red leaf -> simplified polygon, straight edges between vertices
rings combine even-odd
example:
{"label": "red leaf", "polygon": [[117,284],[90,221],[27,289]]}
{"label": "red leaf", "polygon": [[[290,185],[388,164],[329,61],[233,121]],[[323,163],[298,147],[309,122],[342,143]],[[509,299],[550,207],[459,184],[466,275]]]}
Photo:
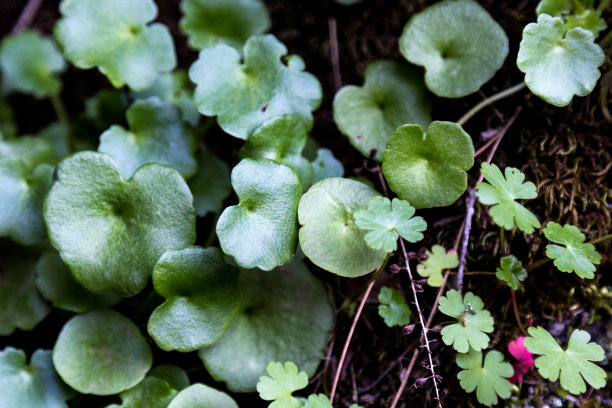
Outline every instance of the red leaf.
{"label": "red leaf", "polygon": [[520,336],[515,340],[508,343],[508,352],[518,361],[513,364],[514,370],[514,375],[508,380],[512,383],[522,383],[523,377],[534,363],[533,355],[524,345],[525,336]]}

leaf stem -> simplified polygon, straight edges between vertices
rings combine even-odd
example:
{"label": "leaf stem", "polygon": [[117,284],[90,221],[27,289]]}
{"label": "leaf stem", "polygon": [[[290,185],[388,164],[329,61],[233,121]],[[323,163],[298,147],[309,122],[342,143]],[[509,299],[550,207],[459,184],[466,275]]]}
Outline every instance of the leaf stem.
{"label": "leaf stem", "polygon": [[500,227],[500,251],[502,255],[504,255],[506,254],[505,249],[505,229],[502,227]]}
{"label": "leaf stem", "polygon": [[49,98],[56,115],[59,121],[64,125],[68,127],[70,126],[70,120],[64,105],[61,99],[58,94],[54,95],[51,95]]}
{"label": "leaf stem", "polygon": [[366,302],[375,283],[377,278],[387,264],[390,254],[388,253],[385,259],[374,275],[375,277],[368,285],[355,315],[345,343],[334,378],[332,388],[329,399],[332,404],[334,399],[339,379],[353,334]]}
{"label": "leaf stem", "polygon": [[612,234],[608,234],[603,236],[602,236],[593,240],[588,242],[588,243],[592,244],[596,244],[612,238]]}
{"label": "leaf stem", "polygon": [[512,288],[510,288],[511,296],[515,317],[520,330],[525,336],[529,336],[522,323],[520,316],[516,299],[515,292]]}
{"label": "leaf stem", "polygon": [[526,86],[524,82],[518,84],[504,90],[485,99],[476,105],[460,118],[456,123],[462,126],[470,119],[481,110],[485,107],[499,100],[512,95],[523,89]]}
{"label": "leaf stem", "polygon": [[598,13],[602,13],[608,5],[610,1],[611,0],[602,0],[600,4],[599,5],[596,10]]}
{"label": "leaf stem", "polygon": [[525,269],[528,272],[537,268],[547,263],[552,259],[548,258],[543,258],[526,266]]}
{"label": "leaf stem", "polygon": [[610,30],[606,35],[599,43],[599,44],[602,49],[606,49],[612,42],[612,30]]}
{"label": "leaf stem", "polygon": [[457,290],[462,294],[464,273],[466,265],[467,252],[468,252],[469,237],[471,232],[473,216],[475,211],[474,209],[476,197],[473,189],[468,187],[468,194],[466,200],[465,199],[466,211],[465,226],[463,230],[463,237],[461,246],[460,259],[456,280],[457,286]]}
{"label": "leaf stem", "polygon": [[15,34],[28,27],[34,18],[38,11],[41,5],[43,0],[29,0],[26,4],[18,18],[17,22],[16,22],[11,31],[11,34]]}

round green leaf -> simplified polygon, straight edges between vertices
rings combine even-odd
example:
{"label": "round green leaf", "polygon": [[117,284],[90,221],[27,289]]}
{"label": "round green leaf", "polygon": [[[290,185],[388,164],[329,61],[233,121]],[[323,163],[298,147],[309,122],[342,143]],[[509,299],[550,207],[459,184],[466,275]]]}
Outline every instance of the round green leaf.
{"label": "round green leaf", "polygon": [[52,182],[53,167],[47,164],[41,164],[31,172],[22,160],[8,159],[0,159],[0,198],[0,237],[9,237],[22,245],[29,245],[39,242],[45,238],[45,230],[42,215],[43,200],[48,189]]}
{"label": "round green leaf", "polygon": [[159,347],[166,351],[175,350],[187,352],[211,345],[220,339],[227,329],[239,305],[239,293],[237,288],[238,270],[224,263],[222,252],[215,248],[188,247],[183,249],[167,251],[156,264],[153,273],[153,282],[155,290],[167,300],[153,311],[148,323],[148,330]]}
{"label": "round green leaf", "polygon": [[306,158],[302,156],[302,152],[306,144],[308,130],[300,119],[295,116],[289,115],[285,115],[268,120],[250,135],[240,153],[241,158],[264,159],[269,159],[291,167],[300,179],[305,190],[311,185],[313,177],[313,169],[312,165]]}
{"label": "round green leaf", "polygon": [[168,408],[238,408],[238,406],[230,396],[224,393],[202,384],[193,384],[179,393],[168,406]]}
{"label": "round green leaf", "polygon": [[231,135],[245,140],[252,132],[269,119],[284,114],[293,114],[302,119],[308,128],[312,125],[312,111],[319,106],[322,96],[321,84],[312,74],[303,72],[305,67],[302,59],[297,56],[286,56],[287,48],[273,35],[257,35],[249,38],[244,47],[244,63],[241,63],[241,56],[235,49],[223,44],[201,51],[198,60],[190,67],[189,74],[192,81],[197,84],[194,97],[197,108],[204,115],[217,116],[218,123],[223,130]]}
{"label": "round green leaf", "polygon": [[67,386],[63,383],[55,371],[52,364],[51,351],[38,349],[32,355],[30,364],[26,364],[26,356],[24,351],[8,347],[0,352],[0,406],[8,408],[16,407],[41,408],[67,408],[65,401],[69,398],[71,393]]}
{"label": "round green leaf", "polygon": [[468,0],[442,1],[431,6],[411,18],[405,27],[399,42],[401,52],[407,60],[414,64],[426,67],[425,82],[430,91],[441,97],[458,98],[475,92],[494,76],[495,72],[501,67],[509,51],[509,41],[504,31],[478,2]]}
{"label": "round green leaf", "polygon": [[52,40],[42,36],[35,31],[25,30],[17,34],[6,36],[0,45],[0,66],[3,76],[3,82],[7,83],[9,88],[41,98],[59,94],[61,87],[61,82],[56,75],[62,73],[66,68],[66,62]]}
{"label": "round green leaf", "polygon": [[578,27],[568,30],[562,18],[541,14],[536,23],[529,24],[525,27],[517,58],[517,67],[526,74],[525,82],[531,91],[549,103],[556,106],[564,106],[570,103],[574,95],[585,96],[593,90],[600,75],[598,68],[604,61],[604,54],[600,46],[595,43],[593,33]]}
{"label": "round green leaf", "polygon": [[154,377],[162,380],[168,383],[173,389],[177,390],[181,390],[189,386],[189,378],[186,372],[182,369],[178,367],[173,365],[165,364],[166,365],[161,365],[154,368],[148,373],[148,377]]}
{"label": "round green leaf", "polygon": [[126,84],[133,90],[144,90],[151,86],[159,73],[172,70],[176,64],[176,57],[172,37],[167,27],[159,23],[146,25],[157,17],[157,7],[153,0],[104,0],[61,0],[60,11],[62,18],[55,24],[54,35],[67,59],[79,68],[88,69],[97,66],[102,73],[106,75],[112,84],[118,88]]}
{"label": "round green leaf", "polygon": [[130,128],[130,132],[120,126],[112,126],[100,136],[100,144],[97,151],[108,154],[116,161],[124,178],[129,178],[140,165],[153,162],[167,165],[176,169],[186,178],[190,177],[196,172],[197,166],[194,156],[196,146],[195,137],[192,130],[183,120],[177,107],[170,103],[161,101],[157,96],[144,100],[138,100],[127,110],[126,117]]}
{"label": "round green leaf", "polygon": [[218,381],[225,381],[230,390],[238,392],[253,392],[260,377],[266,374],[266,367],[272,361],[293,361],[310,376],[314,374],[330,337],[334,321],[334,310],[329,303],[325,287],[308,270],[302,262],[294,262],[269,272],[257,270],[241,272],[239,280],[242,301],[239,313],[234,319],[225,335],[215,345],[201,350],[199,354],[210,374]]}
{"label": "round green leaf", "polygon": [[100,395],[112,395],[133,387],[143,380],[152,363],[151,351],[145,339],[131,320],[112,310],[101,309],[82,315],[75,316],[66,323],[62,329],[53,350],[53,363],[58,373],[66,383],[81,393]]}
{"label": "round green leaf", "polygon": [[416,124],[426,127],[431,120],[429,113],[431,105],[427,92],[418,73],[408,66],[392,61],[382,60],[373,63],[366,68],[363,87],[351,86],[345,86],[336,95],[333,102],[334,116],[337,125],[341,132],[348,137],[351,144],[366,157],[370,157],[372,153],[375,160],[380,161],[388,139],[396,128],[404,124]]}
{"label": "round green leaf", "polygon": [[277,266],[290,262],[297,245],[297,229],[296,210],[303,191],[302,186],[296,174],[287,166],[265,159],[256,160],[244,159],[232,170],[232,184],[239,200],[239,204],[225,209],[218,220],[216,230],[223,252],[233,257],[240,266],[246,268],[257,267],[264,270],[270,270]]}
{"label": "round green leaf", "polygon": [[195,212],[192,206],[192,196],[187,185],[178,172],[168,167],[156,164],[148,164],[139,168],[130,180],[123,180],[116,165],[108,155],[92,152],[81,152],[67,158],[58,165],[57,178],[45,199],[44,214],[50,240],[79,283],[92,292],[109,292],[124,296],[136,294],[144,288],[156,262],[166,250],[180,248],[193,243],[195,239]]}
{"label": "round green leaf", "polygon": [[230,172],[226,163],[210,152],[205,152],[198,157],[198,173],[189,181],[189,185],[194,197],[194,201],[193,205],[198,216],[202,217],[206,216],[209,212],[217,213],[221,210],[224,200],[229,196],[232,191],[230,179]]}
{"label": "round green leaf", "polygon": [[380,249],[376,250],[368,246],[364,238],[367,231],[361,229],[355,224],[354,214],[358,209],[367,208],[370,199],[379,195],[376,191],[365,184],[354,180],[339,178],[327,178],[312,186],[308,192],[303,195],[298,208],[298,216],[301,227],[299,231],[299,238],[300,246],[305,255],[316,265],[328,271],[341,276],[354,277],[364,275],[379,267],[386,257],[386,252]]}
{"label": "round green leaf", "polygon": [[395,130],[388,142],[383,157],[382,171],[392,191],[396,193],[400,199],[407,201],[416,208],[423,208],[447,206],[456,201],[467,188],[467,175],[465,171],[469,170],[473,164],[474,149],[471,137],[457,123],[434,121],[429,125],[426,135],[419,125],[404,125]]}
{"label": "round green leaf", "polygon": [[234,48],[239,51],[250,36],[268,31],[270,24],[270,19],[265,4],[260,0],[183,0],[180,5],[184,15],[180,22],[180,28],[188,37],[188,45],[195,49],[202,49],[212,47],[218,44],[225,44]]}
{"label": "round green leaf", "polygon": [[50,141],[45,138],[36,136],[23,136],[15,139],[0,140],[0,159],[16,159],[22,161],[28,171],[32,170],[38,165],[42,163],[47,163],[54,164],[56,158],[54,154],[54,148]]}
{"label": "round green leaf", "polygon": [[342,162],[335,158],[331,150],[324,148],[319,148],[316,153],[317,155],[314,161],[311,162],[313,169],[313,184],[317,183],[317,182],[327,178],[338,177],[343,177],[344,173],[344,168]]}
{"label": "round green leaf", "polygon": [[112,306],[120,301],[120,297],[108,294],[94,294],[84,288],[75,281],[69,270],[60,257],[55,251],[48,250],[43,253],[36,266],[37,277],[36,278],[36,285],[45,299],[52,302],[53,306],[65,310],[82,313],[95,308]]}
{"label": "round green leaf", "polygon": [[105,408],[166,408],[173,398],[177,395],[178,391],[172,388],[169,383],[158,378],[148,376],[135,387],[121,393],[120,397],[122,401],[121,405],[112,404]]}
{"label": "round green leaf", "polygon": [[[35,272],[34,268],[22,262],[18,262],[11,259],[8,260],[4,259],[0,266],[0,336],[10,335],[17,328],[24,330],[31,330],[49,313],[50,309],[41,297],[36,288],[35,283]],[[21,253],[16,256],[23,257]],[[1,398],[2,393],[0,393],[0,402]]]}

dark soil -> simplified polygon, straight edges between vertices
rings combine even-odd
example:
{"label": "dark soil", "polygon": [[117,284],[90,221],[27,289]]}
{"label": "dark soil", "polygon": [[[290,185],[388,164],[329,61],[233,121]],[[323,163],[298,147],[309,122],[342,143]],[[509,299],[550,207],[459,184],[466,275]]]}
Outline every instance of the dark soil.
{"label": "dark soil", "polygon": [[[525,90],[484,109],[464,126],[472,136],[476,148],[520,108],[519,116],[504,137],[492,161],[501,167],[512,166],[521,169],[538,187],[539,196],[527,204],[543,224],[552,221],[577,225],[590,241],[611,232],[610,171],[612,163],[612,130],[601,109],[611,96],[599,86],[590,96],[578,98],[567,108],[554,108]],[[346,174],[369,177],[381,191],[375,162],[364,159],[336,129],[331,106],[336,89],[330,55],[330,25],[336,24],[342,84],[362,84],[366,65],[381,58],[403,61],[398,49],[398,38],[410,16],[434,2],[419,0],[365,0],[356,6],[344,7],[330,0],[298,1],[266,0],[273,24],[271,32],[287,45],[289,52],[303,56],[307,69],[320,79],[325,93],[311,135],[344,162]],[[587,330],[608,355],[602,366],[608,372],[612,371],[612,284],[611,241],[596,245],[603,258],[594,280],[581,280],[574,274],[561,273],[549,263],[531,271],[522,291],[517,292],[518,313],[523,323],[543,326],[564,342],[575,327]],[[340,377],[338,407],[356,402],[365,407],[389,407],[400,385],[401,374],[413,352],[420,344],[420,329],[417,324],[412,331],[386,327],[377,313],[377,292],[383,285],[398,288],[411,301],[410,283],[405,271],[399,270],[400,256],[396,253],[378,280],[357,327]],[[479,93],[457,100],[433,98],[433,119],[455,120],[485,97],[524,80],[514,63],[523,27],[535,19],[535,1],[486,1],[481,3],[504,28],[510,39],[510,53],[504,66]],[[467,272],[494,272],[501,256],[511,252],[526,265],[543,258],[546,242],[539,230],[531,236],[516,232],[506,234],[507,248],[500,248],[499,228],[492,223],[486,208],[477,203],[467,254]],[[334,291],[338,308],[337,323],[330,349],[308,391],[329,393],[344,342],[368,278],[346,280],[322,271],[314,271]],[[491,346],[507,354],[507,343],[521,334],[514,314],[509,290],[493,276],[467,274],[464,288],[480,296],[496,320]],[[589,391],[581,396],[566,395],[556,383],[544,382],[533,368],[526,376],[519,395],[506,402],[508,406],[576,406],[589,407],[612,406],[610,390]],[[466,213],[464,198],[448,208],[420,211],[430,226],[423,241],[408,248],[415,259],[434,244],[452,248]],[[435,369],[440,381],[444,407],[478,406],[474,394],[466,394],[458,385],[454,351],[443,345],[437,332],[430,332]],[[85,100],[111,84],[95,70],[81,71],[71,67],[65,74],[63,97],[72,118],[82,111]],[[58,332],[70,315],[56,310],[32,332],[20,332],[0,340],[0,348],[10,344],[28,350],[52,347]],[[15,112],[20,133],[34,133],[55,119],[50,103],[15,94],[8,99]],[[434,406],[432,383],[425,353],[421,353],[398,407]],[[187,48],[176,24],[180,18],[179,0],[156,0],[160,10],[159,20],[169,26],[175,38],[181,68],[188,68],[198,55]],[[190,370],[191,379],[224,388],[205,373],[195,353],[157,353],[156,362],[172,362]],[[205,138],[209,147],[232,165],[237,164],[240,142],[213,128]],[[0,35],[8,34],[26,1],[0,1]],[[57,17],[58,0],[47,0],[31,25],[48,35]],[[419,302],[427,318],[437,291],[420,282]],[[117,399],[79,396],[69,404],[75,407],[98,407]],[[243,408],[268,406],[254,395],[234,396]],[[122,302],[121,309],[132,314],[143,299],[139,297]],[[200,221],[197,227],[204,238],[213,218]],[[468,178],[471,187],[475,185],[481,156]],[[611,65],[609,48],[602,74],[609,78]],[[6,249],[12,245],[4,239],[0,244]],[[439,314],[433,324],[447,320]],[[136,323],[146,326],[146,318]]]}

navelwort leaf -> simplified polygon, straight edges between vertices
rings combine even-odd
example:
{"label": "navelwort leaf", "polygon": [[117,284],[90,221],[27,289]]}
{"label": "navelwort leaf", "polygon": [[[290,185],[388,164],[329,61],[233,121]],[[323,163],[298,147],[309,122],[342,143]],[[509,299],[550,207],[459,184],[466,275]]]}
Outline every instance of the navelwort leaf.
{"label": "navelwort leaf", "polygon": [[197,166],[194,155],[196,146],[195,138],[192,130],[183,120],[178,108],[169,102],[163,102],[157,97],[152,97],[147,99],[135,101],[127,111],[126,116],[130,129],[129,131],[120,126],[114,125],[100,136],[100,144],[97,151],[108,154],[113,158],[119,167],[122,177],[126,179],[132,176],[135,170],[147,163],[157,163],[167,165],[179,171],[183,177],[188,178],[196,172]]}
{"label": "navelwort leaf", "polygon": [[414,15],[407,23],[399,41],[400,51],[407,60],[414,64],[425,67],[425,82],[430,91],[441,97],[457,98],[465,96],[477,91],[485,83],[490,80],[502,65],[509,51],[509,41],[504,31],[487,12],[476,1],[464,0],[462,1],[441,1]]}
{"label": "navelwort leaf", "polygon": [[202,248],[193,246],[177,250],[168,250],[160,259],[153,269],[153,283],[155,290],[167,300],[154,310],[148,322],[148,330],[158,346],[164,350],[178,350],[184,352],[196,350],[211,345],[220,339],[226,330],[239,305],[239,295],[237,286],[238,270],[225,264],[221,251],[216,248]]}
{"label": "navelwort leaf", "polygon": [[144,288],[156,262],[166,250],[180,248],[193,243],[195,239],[195,212],[192,206],[192,196],[187,185],[178,172],[168,167],[157,164],[148,164],[140,167],[129,180],[122,179],[116,164],[108,155],[92,152],[81,152],[67,158],[58,165],[57,178],[46,197],[44,215],[51,243],[56,248],[78,282],[93,293],[109,292],[123,296],[134,295]]}
{"label": "navelwort leaf", "polygon": [[23,351],[10,347],[0,351],[0,406],[6,407],[51,408],[67,408],[65,401],[71,397],[71,391],[62,381],[56,373],[52,365],[51,351],[38,349],[33,353],[29,366],[26,362],[26,356]]}
{"label": "navelwort leaf", "polygon": [[373,63],[366,68],[363,87],[348,85],[339,90],[333,101],[334,118],[338,127],[342,133],[348,137],[351,144],[367,158],[374,152],[374,160],[382,161],[382,155],[388,139],[395,129],[401,125],[408,123],[426,127],[431,120],[429,112],[431,108],[429,97],[418,72],[407,66],[393,61],[381,60]]}
{"label": "navelwort leaf", "polygon": [[514,290],[518,290],[520,284],[527,276],[527,272],[523,267],[521,262],[513,255],[512,255],[502,257],[500,261],[500,266],[496,270],[496,274],[497,278],[505,282]]}
{"label": "navelwort leaf", "polygon": [[61,330],[53,350],[53,363],[58,373],[66,383],[76,390],[82,393],[100,395],[112,395],[134,387],[143,380],[152,363],[152,354],[147,342],[134,323],[126,317],[114,311],[106,309],[100,309],[83,315],[78,315],[69,320]]}
{"label": "navelwort leaf", "polygon": [[498,396],[506,400],[511,394],[512,384],[506,379],[513,376],[513,370],[512,365],[505,361],[503,354],[498,351],[494,350],[487,353],[483,365],[482,358],[482,352],[471,349],[465,354],[458,354],[456,359],[457,365],[464,369],[457,374],[461,387],[467,392],[472,392],[476,389],[477,400],[484,405],[491,406],[498,403]]}
{"label": "navelwort leaf", "polygon": [[61,82],[57,76],[67,69],[66,62],[52,40],[30,30],[24,30],[17,34],[5,36],[0,45],[0,67],[3,77],[2,82],[8,85],[8,89],[14,89],[21,92],[33,95],[39,98],[58,95],[61,89]]}
{"label": "navelwort leaf", "polygon": [[343,177],[344,173],[344,168],[341,162],[335,158],[331,150],[324,148],[318,148],[315,160],[311,162],[313,169],[313,179],[312,183],[314,184],[326,178]]}
{"label": "navelwort leaf", "polygon": [[379,315],[384,319],[385,323],[388,327],[409,325],[411,312],[406,304],[403,296],[399,291],[387,287],[383,287],[380,292],[378,298],[380,304],[378,308]]}
{"label": "navelwort leaf", "polygon": [[427,285],[434,287],[441,287],[444,281],[442,272],[447,269],[451,269],[455,268],[459,265],[459,261],[457,253],[455,250],[446,251],[445,248],[439,245],[434,245],[431,251],[426,251],[427,258],[417,265],[417,273],[423,277],[427,277]]}
{"label": "navelwort leaf", "polygon": [[135,91],[145,90],[152,85],[159,73],[172,70],[176,64],[176,57],[172,37],[167,27],[159,23],[146,25],[157,17],[157,7],[153,0],[132,0],[128,2],[121,0],[63,0],[60,4],[60,12],[62,16],[55,25],[54,35],[67,59],[79,68],[88,69],[97,66],[117,89],[125,84]]}
{"label": "navelwort leaf", "polygon": [[267,159],[253,160],[244,158],[232,171],[232,183],[239,200],[239,204],[225,209],[217,222],[216,230],[223,252],[233,257],[240,266],[246,268],[257,267],[264,270],[270,270],[277,266],[290,262],[297,245],[297,211],[298,203],[303,191],[302,186],[297,176],[289,167]]}
{"label": "navelwort leaf", "polygon": [[296,398],[292,396],[292,392],[305,388],[308,384],[308,375],[302,371],[298,371],[298,367],[292,362],[285,362],[284,365],[279,362],[270,362],[266,369],[268,376],[262,376],[257,385],[257,390],[261,399],[268,401],[273,401],[268,408],[300,408],[304,404]]}
{"label": "navelwort leaf", "polygon": [[392,191],[396,193],[400,199],[407,201],[417,209],[450,205],[457,200],[467,187],[467,176],[466,171],[472,168],[474,151],[471,137],[457,123],[434,121],[429,125],[426,135],[419,125],[404,125],[395,130],[387,143],[387,147],[383,155],[382,171]]}
{"label": "navelwort leaf", "polygon": [[270,19],[265,4],[260,0],[182,0],[181,9],[184,15],[180,22],[180,28],[187,35],[189,46],[196,49],[202,49],[212,47],[218,44],[226,44],[240,51],[249,37],[267,31],[270,26]]}
{"label": "navelwort leaf", "polygon": [[548,331],[541,327],[532,327],[528,329],[529,336],[523,342],[530,352],[543,355],[535,359],[535,364],[541,376],[551,381],[555,381],[560,377],[561,387],[573,394],[579,394],[586,391],[585,381],[594,388],[603,388],[606,384],[606,372],[591,361],[601,361],[605,359],[604,350],[598,344],[591,342],[589,333],[577,329],[572,332],[566,350],[562,349]]}
{"label": "navelwort leaf", "polygon": [[362,276],[378,268],[384,261],[387,253],[383,250],[376,250],[367,245],[364,238],[367,232],[357,226],[354,215],[356,211],[366,207],[370,199],[380,195],[374,189],[359,181],[341,178],[327,178],[313,185],[301,198],[298,209],[298,216],[301,227],[299,231],[299,243],[304,254],[316,265],[328,271],[341,276],[352,277]]}
{"label": "navelwort leaf", "polygon": [[471,292],[466,293],[464,299],[458,291],[454,290],[449,290],[444,297],[440,297],[439,309],[442,313],[457,319],[457,323],[448,325],[442,329],[441,333],[443,342],[447,345],[452,345],[455,350],[461,353],[467,353],[470,348],[476,351],[479,351],[486,348],[489,343],[489,337],[486,333],[493,333],[493,325],[494,321],[491,315],[487,310],[483,310],[484,305],[481,299]]}
{"label": "navelwort leaf", "polygon": [[316,78],[312,74],[303,72],[305,65],[301,58],[294,55],[286,57],[286,66],[281,60],[287,53],[286,47],[272,35],[256,35],[249,38],[244,47],[244,63],[241,63],[240,55],[235,49],[223,44],[201,51],[198,60],[190,67],[189,74],[192,81],[197,84],[194,97],[197,108],[203,114],[209,116],[217,116],[218,123],[223,130],[231,135],[245,140],[252,132],[269,119],[284,114],[292,114],[300,118],[309,129],[312,125],[312,111],[319,106],[322,96],[321,86]]}
{"label": "navelwort leaf", "polygon": [[302,156],[302,151],[306,145],[308,130],[301,119],[292,115],[285,115],[279,117],[273,118],[263,124],[250,135],[240,152],[240,158],[265,159],[269,159],[290,167],[299,177],[305,191],[312,184],[313,176],[313,166],[306,158]]}
{"label": "navelwort leaf", "polygon": [[389,253],[397,250],[397,240],[399,236],[412,243],[420,241],[423,237],[422,232],[426,230],[427,224],[421,216],[413,217],[415,209],[406,201],[395,198],[392,201],[385,197],[378,196],[370,199],[368,203],[368,209],[359,209],[354,215],[356,225],[362,229],[370,231],[364,237],[367,244],[374,249],[381,249]]}
{"label": "navelwort leaf", "polygon": [[172,401],[167,408],[238,408],[238,406],[232,398],[227,394],[202,384],[197,383],[190,386],[181,391]]}
{"label": "navelwort leaf", "polygon": [[570,103],[574,95],[585,96],[591,92],[600,76],[598,68],[604,61],[605,56],[600,46],[594,43],[593,33],[580,27],[568,29],[561,17],[552,17],[546,14],[540,14],[536,23],[530,23],[525,27],[517,58],[517,67],[526,74],[525,79],[526,84],[532,92],[550,104],[557,106],[564,106]]}
{"label": "navelwort leaf", "polygon": [[232,193],[232,188],[230,178],[230,172],[226,163],[211,152],[206,152],[199,155],[197,159],[198,165],[198,171],[194,177],[188,181],[189,186],[193,194],[193,206],[198,216],[203,217],[210,213],[219,213],[223,206],[223,201]]}
{"label": "navelwort leaf", "polygon": [[570,225],[566,225],[562,226],[553,222],[549,222],[543,231],[545,236],[551,241],[564,245],[562,246],[549,244],[546,248],[546,255],[553,260],[556,267],[563,272],[575,272],[579,277],[583,278],[592,279],[596,268],[594,264],[599,264],[601,260],[601,255],[597,252],[592,244],[584,242],[586,237],[577,227]]}
{"label": "navelwort leaf", "polygon": [[189,380],[187,375],[183,370],[178,367],[170,365],[163,365],[157,367],[150,371],[143,381],[134,387],[123,392],[119,395],[122,401],[122,405],[111,404],[105,408],[167,408],[179,391],[189,386]]}
{"label": "navelwort leaf", "polygon": [[483,162],[481,165],[481,172],[484,177],[490,184],[481,181],[477,186],[476,194],[482,204],[489,205],[494,205],[488,211],[496,224],[508,230],[512,229],[516,223],[517,227],[521,230],[529,234],[534,232],[534,228],[540,228],[540,224],[536,217],[522,205],[515,201],[517,199],[530,199],[538,197],[536,187],[532,182],[524,182],[525,176],[520,170],[510,167],[505,168],[505,178],[501,171],[496,165]]}
{"label": "navelwort leaf", "polygon": [[239,275],[239,286],[241,293],[241,302],[240,311],[221,340],[212,346],[201,350],[199,354],[207,369],[214,379],[225,382],[230,390],[238,392],[251,392],[255,390],[259,378],[265,374],[266,368],[271,361],[294,361],[309,377],[314,374],[330,337],[334,322],[335,312],[328,300],[328,295],[322,283],[311,274],[303,263],[295,261],[291,263],[268,272],[258,270],[244,271]]}

